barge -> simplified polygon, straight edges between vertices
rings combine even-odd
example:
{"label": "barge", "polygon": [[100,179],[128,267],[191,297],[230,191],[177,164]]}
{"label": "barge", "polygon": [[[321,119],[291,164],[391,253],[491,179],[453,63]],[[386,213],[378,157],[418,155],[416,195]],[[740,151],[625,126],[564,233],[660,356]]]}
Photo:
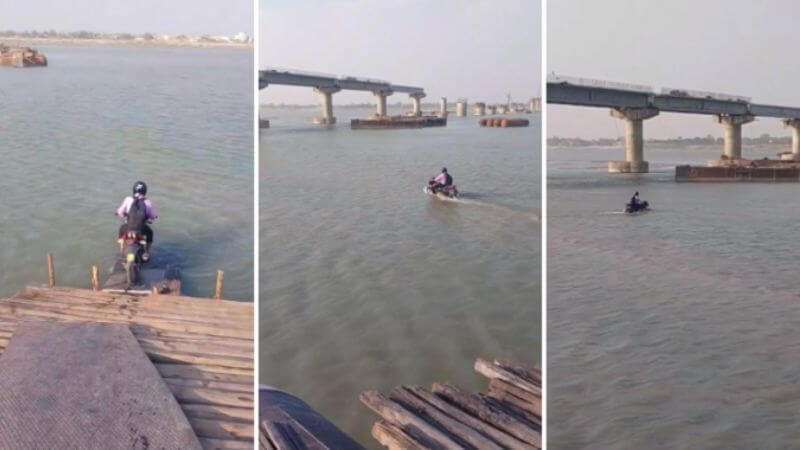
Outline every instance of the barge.
{"label": "barge", "polygon": [[447,122],[447,117],[429,116],[416,116],[412,117],[399,116],[379,117],[367,119],[351,119],[351,129],[393,129],[420,128],[440,126],[446,126]]}
{"label": "barge", "polygon": [[800,163],[790,160],[776,160],[764,159],[762,160],[726,160],[710,161],[707,166],[680,165],[676,166],[675,181],[712,182],[722,182],[726,181],[737,182],[800,182]]}
{"label": "barge", "polygon": [[0,43],[0,66],[6,66],[22,68],[23,67],[42,67],[47,66],[47,58],[35,49],[28,47],[10,47]]}
{"label": "barge", "polygon": [[511,119],[503,117],[494,117],[492,118],[480,119],[478,124],[482,127],[497,127],[501,128],[516,127],[529,127],[529,119]]}

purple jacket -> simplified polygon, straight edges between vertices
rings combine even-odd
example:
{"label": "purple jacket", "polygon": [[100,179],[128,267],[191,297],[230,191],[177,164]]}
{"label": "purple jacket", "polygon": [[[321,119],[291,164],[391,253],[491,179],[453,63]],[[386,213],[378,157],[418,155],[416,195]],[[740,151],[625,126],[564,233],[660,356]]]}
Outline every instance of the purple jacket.
{"label": "purple jacket", "polygon": [[[134,197],[128,196],[123,201],[119,208],[117,210],[117,216],[124,219],[127,215],[134,201]],[[150,200],[145,198],[144,200],[145,208],[147,219],[151,222],[157,218],[157,216],[153,205]]]}

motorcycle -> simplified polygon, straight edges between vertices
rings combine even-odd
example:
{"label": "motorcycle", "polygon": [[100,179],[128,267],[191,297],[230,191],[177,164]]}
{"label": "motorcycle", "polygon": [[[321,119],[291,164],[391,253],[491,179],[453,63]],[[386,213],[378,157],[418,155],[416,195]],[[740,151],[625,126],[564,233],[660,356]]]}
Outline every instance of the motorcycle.
{"label": "motorcycle", "polygon": [[627,214],[633,214],[649,210],[649,203],[646,201],[642,201],[635,205],[630,204],[632,203],[627,203],[624,212]]}
{"label": "motorcycle", "polygon": [[428,185],[424,188],[424,192],[430,195],[434,195],[441,198],[452,199],[457,199],[459,195],[456,185],[452,185],[441,187],[438,186],[434,179],[428,181]]}
{"label": "motorcycle", "polygon": [[146,240],[143,234],[138,231],[127,231],[119,240],[120,248],[122,255],[122,263],[126,275],[127,289],[129,290],[141,282],[140,275],[143,264],[146,262],[143,256],[146,246]]}

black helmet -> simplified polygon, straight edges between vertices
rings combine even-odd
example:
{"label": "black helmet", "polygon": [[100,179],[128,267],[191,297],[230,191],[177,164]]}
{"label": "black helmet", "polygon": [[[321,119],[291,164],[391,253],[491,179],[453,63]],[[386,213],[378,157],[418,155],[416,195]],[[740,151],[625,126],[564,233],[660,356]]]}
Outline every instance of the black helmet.
{"label": "black helmet", "polygon": [[140,181],[137,181],[133,186],[132,190],[134,196],[138,194],[142,195],[142,196],[146,195],[147,191],[147,186],[144,182]]}
{"label": "black helmet", "polygon": [[634,195],[638,196],[639,194],[639,193],[637,190]]}
{"label": "black helmet", "polygon": [[445,167],[443,167],[441,171],[444,173],[447,173],[447,168]]}

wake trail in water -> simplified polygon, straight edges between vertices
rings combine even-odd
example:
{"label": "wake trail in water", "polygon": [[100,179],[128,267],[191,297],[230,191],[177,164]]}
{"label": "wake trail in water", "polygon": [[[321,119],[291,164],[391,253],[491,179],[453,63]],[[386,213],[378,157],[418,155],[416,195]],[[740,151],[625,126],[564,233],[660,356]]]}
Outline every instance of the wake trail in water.
{"label": "wake trail in water", "polygon": [[539,215],[531,211],[523,210],[509,206],[477,199],[476,197],[472,197],[468,194],[462,194],[459,198],[458,203],[465,205],[488,208],[500,211],[512,215],[519,216],[539,224],[540,220]]}

